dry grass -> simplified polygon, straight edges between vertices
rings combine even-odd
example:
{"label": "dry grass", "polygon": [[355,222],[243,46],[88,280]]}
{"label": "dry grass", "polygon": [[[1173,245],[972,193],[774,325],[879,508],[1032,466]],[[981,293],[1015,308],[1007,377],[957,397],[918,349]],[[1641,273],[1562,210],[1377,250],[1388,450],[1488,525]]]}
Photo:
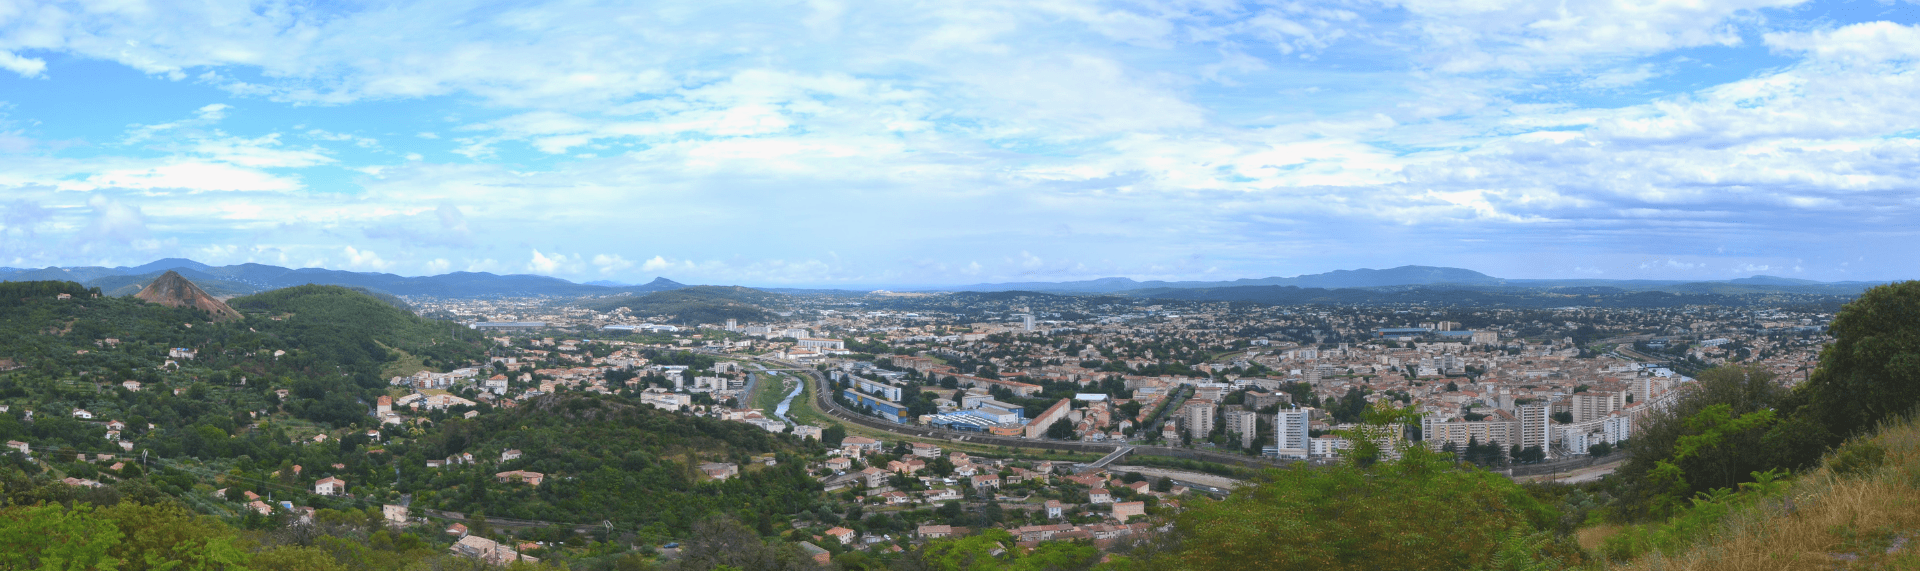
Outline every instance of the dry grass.
{"label": "dry grass", "polygon": [[1614,524],[1602,524],[1579,529],[1575,533],[1576,542],[1583,548],[1589,550],[1597,550],[1606,539],[1622,531],[1625,526]]}
{"label": "dry grass", "polygon": [[1766,502],[1729,516],[1727,528],[1712,541],[1687,552],[1669,556],[1654,554],[1611,568],[1687,571],[1882,569],[1920,569],[1920,423],[1910,421],[1885,428],[1872,438],[1886,449],[1885,464],[1870,472],[1851,476],[1840,475],[1825,467],[1797,478],[1785,500]]}

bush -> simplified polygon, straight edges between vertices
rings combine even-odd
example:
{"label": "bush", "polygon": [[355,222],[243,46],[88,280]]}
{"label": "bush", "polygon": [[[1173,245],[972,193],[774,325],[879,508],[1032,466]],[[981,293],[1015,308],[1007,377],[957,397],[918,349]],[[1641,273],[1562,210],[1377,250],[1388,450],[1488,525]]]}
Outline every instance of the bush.
{"label": "bush", "polygon": [[1865,439],[1857,439],[1839,448],[1828,462],[1828,466],[1834,473],[1845,476],[1863,476],[1877,469],[1886,462],[1886,448],[1873,440]]}

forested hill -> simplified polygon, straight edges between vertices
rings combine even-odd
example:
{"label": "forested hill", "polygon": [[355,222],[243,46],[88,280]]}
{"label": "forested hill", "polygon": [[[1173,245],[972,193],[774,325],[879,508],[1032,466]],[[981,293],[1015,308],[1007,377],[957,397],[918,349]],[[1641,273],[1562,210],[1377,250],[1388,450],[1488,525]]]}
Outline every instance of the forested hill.
{"label": "forested hill", "polygon": [[651,293],[646,295],[608,298],[588,306],[597,311],[612,311],[619,308],[627,308],[634,316],[650,318],[657,317],[670,322],[691,324],[706,323],[720,323],[727,319],[736,319],[742,322],[771,320],[773,315],[770,309],[786,306],[786,295],[735,286],[693,286],[679,289]]}
{"label": "forested hill", "polygon": [[306,351],[312,359],[352,368],[357,373],[366,366],[382,364],[396,359],[395,350],[417,357],[424,366],[438,369],[456,366],[480,360],[484,355],[484,340],[479,333],[449,322],[424,319],[371,295],[339,286],[306,285],[275,290],[229,300],[229,305],[247,315],[250,326],[261,333],[279,337]]}
{"label": "forested hill", "polygon": [[[612,522],[639,527],[656,526],[657,533],[683,532],[698,521],[717,513],[731,515],[749,523],[780,521],[814,506],[820,485],[808,475],[792,440],[744,423],[674,414],[615,397],[564,394],[547,396],[514,409],[498,409],[471,420],[450,418],[432,433],[392,451],[403,459],[402,477],[395,490],[413,495],[415,506],[469,513],[483,510],[488,516],[561,522]],[[507,449],[519,449],[524,456],[514,461],[420,470],[426,460],[464,453],[495,460]],[[538,487],[492,485],[494,473],[506,470],[527,470],[546,474],[549,482]],[[696,468],[707,461],[739,465],[741,477],[714,483]],[[774,467],[752,462],[756,455],[774,453],[781,459]]]}
{"label": "forested hill", "polygon": [[[103,418],[144,418],[158,425],[153,445],[160,450],[181,450],[189,439],[171,429],[204,422],[231,434],[253,413],[279,406],[296,417],[337,427],[370,420],[367,403],[387,386],[382,369],[410,355],[426,367],[445,368],[482,359],[485,350],[479,333],[449,323],[426,320],[364,294],[333,286],[297,287],[231,300],[245,318],[215,323],[205,311],[152,304],[130,297],[94,296],[98,291],[70,282],[0,282],[0,403],[39,410],[85,409]],[[76,430],[71,444],[105,452],[112,443]],[[170,399],[160,393],[169,389],[193,390],[183,399]],[[171,356],[174,348],[189,350],[193,357]],[[123,389],[124,381],[135,381],[143,390]],[[285,400],[274,392],[289,389]]]}

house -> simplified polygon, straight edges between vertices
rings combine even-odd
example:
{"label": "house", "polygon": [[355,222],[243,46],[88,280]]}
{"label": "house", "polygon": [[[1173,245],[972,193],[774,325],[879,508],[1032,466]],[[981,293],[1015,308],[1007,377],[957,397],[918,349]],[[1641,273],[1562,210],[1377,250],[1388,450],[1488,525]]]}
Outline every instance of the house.
{"label": "house", "polygon": [[935,458],[939,457],[942,451],[940,447],[935,445],[917,442],[912,444],[912,455],[924,458]]}
{"label": "house", "polygon": [[1058,519],[1063,517],[1064,508],[1064,504],[1057,500],[1048,500],[1045,504],[1047,518],[1052,519]]}
{"label": "house", "polygon": [[502,483],[517,482],[523,482],[535,487],[539,486],[545,477],[543,473],[520,470],[502,472],[496,474],[496,480]]}
{"label": "house", "polygon": [[409,507],[400,505],[386,504],[382,506],[382,514],[385,521],[392,525],[404,525],[407,521]]}
{"label": "house", "polygon": [[886,485],[889,472],[872,467],[868,467],[860,472],[865,475],[866,485],[870,488],[877,488]]}
{"label": "house", "polygon": [[383,395],[377,399],[376,414],[386,414],[392,412],[393,400],[391,396]]}
{"label": "house", "polygon": [[874,439],[856,436],[850,436],[842,439],[842,446],[858,448],[866,452],[879,452],[882,448],[882,442]]}
{"label": "house", "polygon": [[123,382],[122,385],[126,390],[133,392],[139,392],[143,384],[137,381],[129,380]]}
{"label": "house", "polygon": [[998,489],[1001,485],[1001,478],[996,474],[985,474],[971,477],[971,481],[974,488],[982,490],[989,489]]}
{"label": "house", "polygon": [[927,502],[939,502],[961,500],[962,496],[958,490],[947,488],[924,491],[923,496]]}
{"label": "house", "polygon": [[803,541],[798,544],[799,548],[810,558],[818,564],[823,566],[829,564],[831,559],[831,554],[826,550],[810,542]]}
{"label": "house", "polygon": [[522,456],[522,452],[516,449],[511,449],[501,452],[501,461],[505,462],[518,459]]}
{"label": "house", "polygon": [[425,464],[427,468],[439,468],[444,465],[444,461],[435,459],[425,460]]}
{"label": "house", "polygon": [[886,504],[891,505],[902,505],[911,502],[911,497],[904,492],[895,490],[887,492],[879,495],[884,499]]}
{"label": "house", "polygon": [[85,419],[93,419],[94,415],[90,412],[83,409],[74,409],[71,414],[74,418]]}
{"label": "house", "polygon": [[945,538],[952,535],[952,527],[949,525],[919,525],[917,531],[917,535],[924,539],[932,539]]}
{"label": "house", "polygon": [[448,535],[456,537],[465,537],[468,531],[467,527],[464,524],[456,523],[447,528],[444,532]]}
{"label": "house", "polygon": [[700,470],[713,480],[722,481],[729,479],[738,475],[739,471],[738,466],[732,463],[706,463],[699,466]]}
{"label": "house", "polygon": [[1133,516],[1138,516],[1145,515],[1145,503],[1140,501],[1122,502],[1114,503],[1112,510],[1113,517],[1123,522]]}
{"label": "house", "polygon": [[346,489],[346,482],[337,478],[331,477],[327,477],[317,481],[314,488],[314,492],[319,495],[331,496],[344,494]]}
{"label": "house", "polygon": [[845,471],[851,467],[851,460],[844,457],[835,457],[824,462],[825,467],[836,472]]}
{"label": "house", "polygon": [[109,430],[122,431],[127,427],[125,422],[118,420],[111,420],[105,425]]}
{"label": "house", "polygon": [[507,546],[486,538],[468,535],[463,537],[448,549],[456,554],[476,559],[491,565],[504,565],[516,561],[538,562],[534,558],[522,555],[515,550]]}
{"label": "house", "polygon": [[262,501],[255,500],[248,503],[247,507],[264,516],[271,515],[272,509],[269,505]]}
{"label": "house", "polygon": [[1090,503],[1101,504],[1113,503],[1113,499],[1109,491],[1104,488],[1095,488],[1089,491],[1089,498]]}
{"label": "house", "polygon": [[836,538],[842,545],[849,545],[855,542],[855,534],[853,530],[837,526],[826,531],[825,535]]}

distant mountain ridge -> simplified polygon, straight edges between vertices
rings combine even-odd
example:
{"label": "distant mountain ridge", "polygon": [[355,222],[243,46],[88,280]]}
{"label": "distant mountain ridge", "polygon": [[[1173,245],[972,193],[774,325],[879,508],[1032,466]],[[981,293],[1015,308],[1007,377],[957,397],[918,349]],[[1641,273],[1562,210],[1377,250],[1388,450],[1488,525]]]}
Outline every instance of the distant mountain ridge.
{"label": "distant mountain ridge", "polygon": [[1623,291],[1666,291],[1682,293],[1745,293],[1767,291],[1787,291],[1799,293],[1855,293],[1883,282],[1826,282],[1761,275],[1727,280],[1618,280],[1596,279],[1502,279],[1469,269],[1410,265],[1395,268],[1343,270],[1289,277],[1250,278],[1227,281],[1137,281],[1122,277],[1063,282],[1021,282],[978,284],[953,288],[927,288],[922,290],[991,292],[1004,291],[1030,291],[1047,293],[1148,295],[1176,290],[1221,290],[1225,288],[1288,286],[1306,289],[1403,288],[1424,286],[1454,289],[1489,290],[1584,288],[1608,288]]}
{"label": "distant mountain ridge", "polygon": [[108,295],[134,295],[168,272],[195,283],[211,297],[231,297],[302,285],[337,285],[393,295],[468,298],[551,296],[635,295],[682,288],[686,285],[662,277],[642,285],[600,285],[580,284],[553,277],[521,274],[499,275],[482,272],[455,272],[441,275],[409,277],[386,273],[356,272],[315,268],[295,269],[252,263],[223,266],[212,266],[188,259],[171,258],[131,267],[52,267],[37,269],[0,268],[0,281],[30,281],[47,280],[72,281],[99,288]]}

